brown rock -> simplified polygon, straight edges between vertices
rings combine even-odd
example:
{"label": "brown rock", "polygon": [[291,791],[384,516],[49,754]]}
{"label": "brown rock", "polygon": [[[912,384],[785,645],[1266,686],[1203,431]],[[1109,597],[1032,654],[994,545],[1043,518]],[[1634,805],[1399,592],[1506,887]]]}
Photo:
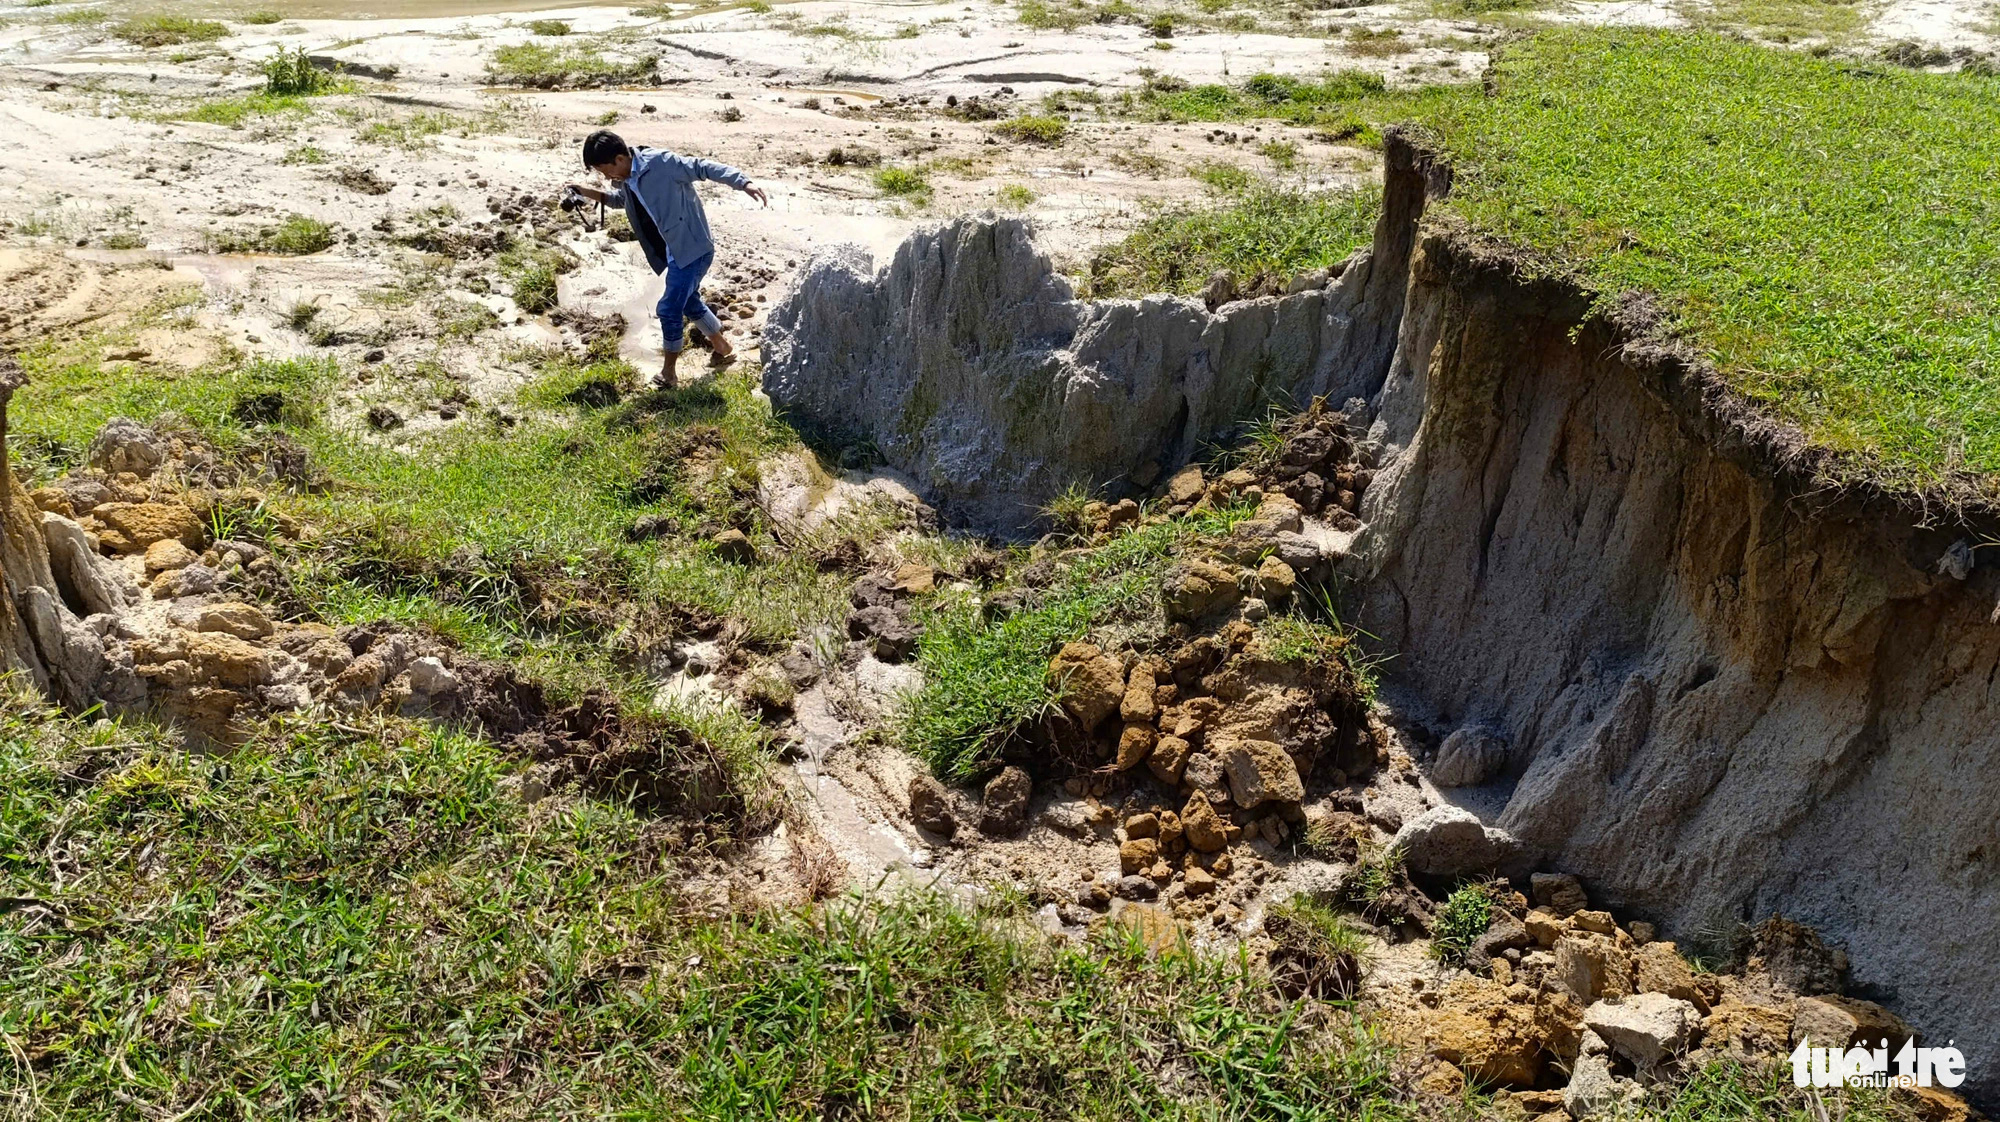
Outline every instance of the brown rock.
{"label": "brown rock", "polygon": [[1260,563],[1255,580],[1258,595],[1269,604],[1282,604],[1290,598],[1296,585],[1296,573],[1287,563],[1275,556],[1268,556]]}
{"label": "brown rock", "polygon": [[729,529],[715,534],[710,540],[717,556],[725,561],[740,564],[747,564],[756,561],[756,547],[741,530]]}
{"label": "brown rock", "polygon": [[1527,912],[1524,923],[1530,935],[1539,946],[1552,948],[1563,932],[1564,928],[1562,920],[1554,913],[1545,909],[1538,908]]}
{"label": "brown rock", "polygon": [[1093,730],[1119,708],[1124,696],[1125,684],[1122,665],[1093,644],[1074,642],[1064,646],[1050,662],[1050,679],[1061,693],[1063,706],[1085,730]]}
{"label": "brown rock", "polygon": [[1016,833],[1023,827],[1032,791],[1032,782],[1027,774],[1018,767],[1009,766],[1005,768],[986,785],[983,794],[983,806],[979,827],[982,832],[994,835],[1008,835]]}
{"label": "brown rock", "polygon": [[1119,850],[1121,871],[1127,875],[1142,874],[1151,868],[1159,859],[1159,848],[1156,838],[1137,838],[1122,843]]}
{"label": "brown rock", "polygon": [[1156,779],[1169,786],[1178,786],[1188,758],[1193,750],[1189,742],[1176,736],[1159,737],[1146,761],[1148,768]]}
{"label": "brown rock", "polygon": [[1613,935],[1617,930],[1615,922],[1609,912],[1586,910],[1579,910],[1570,917],[1570,923],[1574,928],[1606,935]]}
{"label": "brown rock", "polygon": [[67,493],[59,488],[53,487],[39,487],[30,492],[31,499],[39,510],[72,519],[76,518],[76,513]]}
{"label": "brown rock", "polygon": [[1794,1046],[1809,1038],[1814,1046],[1848,1048],[1853,1046],[1880,1047],[1884,1040],[1891,1054],[1913,1035],[1911,1028],[1897,1016],[1873,1002],[1831,994],[1797,999],[1793,1005],[1793,1019],[1789,1039]]}
{"label": "brown rock", "polygon": [[1660,993],[1691,1002],[1707,1013],[1707,1004],[1695,983],[1693,971],[1672,942],[1649,942],[1640,946],[1634,954],[1636,991],[1642,993]]}
{"label": "brown rock", "polygon": [[1574,875],[1534,873],[1531,878],[1531,893],[1536,904],[1560,916],[1566,917],[1588,906],[1588,899],[1578,879]]}
{"label": "brown rock", "polygon": [[1128,839],[1156,838],[1160,836],[1161,822],[1157,816],[1151,813],[1141,813],[1132,816],[1126,820],[1124,828]]}
{"label": "brown rock", "polygon": [[1295,804],[1304,800],[1304,788],[1295,763],[1279,745],[1270,741],[1243,739],[1223,739],[1210,748],[1221,759],[1235,804],[1248,809],[1267,803]]}
{"label": "brown rock", "polygon": [[1746,973],[1766,973],[1782,987],[1801,995],[1838,993],[1849,966],[1844,952],[1826,946],[1814,929],[1779,916],[1772,916],[1752,931]]}
{"label": "brown rock", "polygon": [[1196,866],[1187,869],[1183,874],[1183,882],[1184,890],[1189,897],[1196,897],[1206,895],[1212,892],[1216,886],[1216,881],[1213,875]]}
{"label": "brown rock", "polygon": [[1458,1067],[1466,1076],[1484,1083],[1531,1088],[1540,1076],[1544,1062],[1543,1039],[1537,1029],[1534,1009],[1508,1001],[1504,988],[1490,981],[1468,975],[1455,979],[1444,988],[1437,1008],[1429,1011],[1430,1052]]}
{"label": "brown rock", "polygon": [[1564,933],[1555,945],[1554,980],[1584,1005],[1603,998],[1623,997],[1632,993],[1633,968],[1630,954],[1609,937],[1590,932],[1572,930]]}
{"label": "brown rock", "polygon": [[1166,484],[1163,496],[1167,505],[1172,506],[1195,503],[1203,496],[1206,484],[1201,468],[1195,465],[1188,465],[1171,476]]}
{"label": "brown rock", "polygon": [[1115,530],[1125,525],[1137,522],[1141,514],[1141,508],[1135,500],[1127,498],[1111,505],[1103,514],[1102,525],[1106,532]]}
{"label": "brown rock", "polygon": [[1158,837],[1163,851],[1178,852],[1185,848],[1184,828],[1178,814],[1168,810],[1160,815],[1158,825]]}
{"label": "brown rock", "polygon": [[1915,1086],[1900,1089],[1899,1094],[1907,1096],[1910,1105],[1920,1122],[1983,1122],[1983,1116],[1972,1110],[1966,1102],[1953,1092],[1934,1087]]}
{"label": "brown rock", "polygon": [[928,565],[917,563],[909,563],[901,566],[895,571],[891,587],[910,595],[928,595],[936,590],[936,570]]}
{"label": "brown rock", "polygon": [[1157,741],[1157,733],[1151,725],[1131,723],[1124,726],[1120,736],[1115,765],[1116,770],[1123,771],[1132,769],[1145,761],[1153,750]]}
{"label": "brown rock", "polygon": [[202,606],[196,618],[196,630],[203,632],[223,633],[245,640],[261,638],[270,635],[274,629],[272,623],[258,607],[247,603],[233,602]]}
{"label": "brown rock", "polygon": [[1544,989],[1536,996],[1534,1017],[1535,1031],[1550,1053],[1567,1064],[1575,1061],[1581,1046],[1584,1006],[1561,989]]}
{"label": "brown rock", "polygon": [[1267,494],[1260,503],[1254,515],[1257,520],[1271,523],[1276,532],[1298,532],[1302,527],[1302,514],[1300,506],[1284,494]]}
{"label": "brown rock", "polygon": [[1213,494],[1225,498],[1232,497],[1257,485],[1257,476],[1248,469],[1238,468],[1227,472],[1218,479],[1211,490]]}
{"label": "brown rock", "polygon": [[1198,791],[1191,795],[1180,813],[1184,834],[1189,845],[1200,852],[1213,853],[1223,850],[1228,842],[1226,825],[1203,794]]}
{"label": "brown rock", "polygon": [[1417,1079],[1417,1088],[1428,1095],[1439,1098],[1455,1099],[1464,1093],[1466,1085],[1466,1075],[1452,1062],[1441,1060],[1429,1065],[1422,1070]]}
{"label": "brown rock", "polygon": [[1734,1056],[1745,1059],[1769,1056],[1787,1051],[1793,1017],[1789,1006],[1778,1007],[1745,1001],[1727,996],[1716,1004],[1703,1023],[1703,1037],[1707,1046],[1721,1049]]}
{"label": "brown rock", "polygon": [[139,640],[133,643],[135,673],[173,689],[183,689],[199,685],[242,687],[266,684],[270,677],[271,651],[225,634],[176,632],[164,638]]}
{"label": "brown rock", "polygon": [[932,776],[921,774],[912,777],[908,790],[909,808],[912,821],[922,829],[945,838],[950,838],[956,833],[957,825],[948,793],[942,784]]}
{"label": "brown rock", "polygon": [[147,572],[152,574],[184,568],[197,562],[200,555],[177,539],[165,539],[154,543],[146,548],[144,565]]}
{"label": "brown rock", "polygon": [[1142,722],[1150,724],[1159,718],[1159,710],[1154,696],[1157,685],[1154,665],[1143,661],[1133,668],[1127,682],[1120,709],[1121,716],[1128,722]]}
{"label": "brown rock", "polygon": [[1162,590],[1167,614],[1171,620],[1198,621],[1235,604],[1241,596],[1235,573],[1204,561],[1191,561],[1175,567],[1169,574]]}
{"label": "brown rock", "polygon": [[181,503],[107,503],[96,507],[91,515],[104,529],[98,536],[103,547],[116,553],[127,554],[141,552],[160,540],[177,540],[192,549],[198,549],[205,541],[205,528],[196,513]]}

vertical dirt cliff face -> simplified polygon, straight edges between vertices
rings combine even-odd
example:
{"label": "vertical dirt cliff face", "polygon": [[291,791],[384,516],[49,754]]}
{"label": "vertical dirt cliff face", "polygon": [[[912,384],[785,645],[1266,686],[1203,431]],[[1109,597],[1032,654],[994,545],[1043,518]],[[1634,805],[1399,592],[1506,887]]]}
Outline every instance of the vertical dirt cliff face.
{"label": "vertical dirt cliff face", "polygon": [[1586,300],[1562,284],[1524,280],[1504,256],[1444,222],[1426,222],[1416,241],[1398,351],[1376,400],[1381,469],[1363,504],[1364,532],[1347,564],[1360,625],[1383,640],[1393,695],[1442,735],[1471,724],[1504,731],[1513,753],[1505,777],[1464,797],[1497,818],[1546,864],[1582,875],[1608,902],[1663,921],[1683,940],[1777,913],[1811,924],[1850,951],[1855,989],[1902,1012],[1934,1041],[1954,1038],[1972,1060],[1974,1096],[1991,1104],[2000,1088],[2000,972],[2000,768],[2000,625],[1993,622],[2000,572],[1951,565],[1980,534],[1968,525],[1931,526],[1889,499],[1829,494],[1786,470],[1687,361],[1586,317]]}
{"label": "vertical dirt cliff face", "polygon": [[951,522],[1009,536],[1029,531],[1042,505],[1077,481],[1115,498],[1134,493],[1184,463],[1216,432],[1278,403],[1303,404],[1320,395],[1337,401],[1373,391],[1394,348],[1413,213],[1386,214],[1376,253],[1358,253],[1330,283],[1285,296],[1235,302],[1211,313],[1193,298],[1153,296],[1138,300],[1078,301],[1019,219],[964,218],[916,232],[881,270],[859,249],[840,247],[812,258],[771,314],[763,349],[765,392],[803,428],[873,445],[890,465],[912,475]]}

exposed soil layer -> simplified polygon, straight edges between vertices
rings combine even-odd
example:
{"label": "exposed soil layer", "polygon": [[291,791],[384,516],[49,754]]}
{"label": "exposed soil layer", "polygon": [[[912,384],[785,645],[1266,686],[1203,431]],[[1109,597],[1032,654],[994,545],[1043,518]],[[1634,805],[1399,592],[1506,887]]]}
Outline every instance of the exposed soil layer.
{"label": "exposed soil layer", "polygon": [[[1996,748],[1987,703],[2000,667],[1999,576],[1980,560],[1981,527],[1931,518],[1899,496],[1821,490],[1795,436],[1738,407],[1639,303],[1593,318],[1590,296],[1563,282],[1529,279],[1506,252],[1426,207],[1450,188],[1450,172],[1394,133],[1387,142],[1384,215],[1373,250],[1352,258],[1330,286],[1205,308],[1195,301],[1075,303],[1014,229],[974,220],[919,235],[878,275],[836,259],[803,271],[883,315],[874,337],[917,341],[901,353],[828,349],[837,331],[800,291],[774,314],[770,386],[811,420],[829,385],[868,403],[876,444],[963,517],[1001,511],[1007,498],[955,467],[1018,437],[1033,447],[1018,473],[1004,457],[999,484],[1044,497],[1061,481],[1115,477],[1134,491],[1190,453],[1194,433],[1247,416],[1277,390],[1353,392],[1346,409],[1371,420],[1359,465],[1375,468],[1351,551],[1340,564],[1352,619],[1378,639],[1398,720],[1449,800],[1509,833],[1517,869],[1551,866],[1577,873],[1612,906],[1656,921],[1681,942],[1726,943],[1737,926],[1781,915],[1809,923],[1853,954],[1855,986],[1909,1016],[1921,1031],[1989,1055],[2000,1046],[1987,1014],[2000,1000],[1991,971],[2000,780],[1982,765]],[[1124,419],[1081,440],[1051,440],[1037,410],[1076,404]],[[959,306],[958,294],[996,295],[1002,274],[1011,298],[990,321]],[[1970,1083],[1989,1101],[2000,1087],[1989,1072]],[[1126,458],[1107,473],[1107,444]]]}
{"label": "exposed soil layer", "polygon": [[[1657,919],[1685,940],[1782,913],[1848,946],[1860,990],[1904,1012],[1928,1035],[1990,1055],[2000,1044],[1989,1013],[2000,1001],[1989,963],[2000,948],[1993,926],[2000,781],[1985,764],[1997,749],[1989,706],[2000,650],[1993,612],[2000,577],[1977,559],[1977,528],[1925,520],[1887,496],[1825,495],[1783,453],[1787,442],[1713,393],[1713,379],[1655,341],[1587,317],[1588,298],[1564,284],[1523,280],[1506,257],[1461,229],[1434,223],[1420,228],[1396,358],[1376,399],[1382,468],[1361,509],[1366,525],[1343,571],[1354,580],[1359,622],[1392,651],[1391,692],[1440,739],[1462,728],[1489,731],[1507,747],[1501,774],[1461,798],[1517,835],[1532,856],[1580,874],[1615,906]],[[1991,1072],[1971,1078],[1988,1102],[2000,1086]],[[1391,167],[1417,154],[1392,144]]]}

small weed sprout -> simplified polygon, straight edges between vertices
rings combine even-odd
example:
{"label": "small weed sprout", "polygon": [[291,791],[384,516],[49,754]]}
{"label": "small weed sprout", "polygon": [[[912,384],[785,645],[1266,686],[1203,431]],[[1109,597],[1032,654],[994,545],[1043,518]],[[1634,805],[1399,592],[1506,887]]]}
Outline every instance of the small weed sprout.
{"label": "small weed sprout", "polygon": [[328,92],[336,86],[338,81],[333,74],[314,65],[303,47],[281,48],[263,63],[261,68],[265,77],[265,93],[278,96],[309,96]]}
{"label": "small weed sprout", "polygon": [[1443,965],[1461,967],[1466,965],[1473,944],[1491,925],[1493,901],[1491,892],[1485,884],[1465,884],[1451,892],[1433,925],[1429,955]]}
{"label": "small weed sprout", "polygon": [[1006,184],[999,188],[996,194],[996,202],[1001,209],[1013,211],[1024,210],[1035,201],[1036,196],[1032,190],[1020,184]]}

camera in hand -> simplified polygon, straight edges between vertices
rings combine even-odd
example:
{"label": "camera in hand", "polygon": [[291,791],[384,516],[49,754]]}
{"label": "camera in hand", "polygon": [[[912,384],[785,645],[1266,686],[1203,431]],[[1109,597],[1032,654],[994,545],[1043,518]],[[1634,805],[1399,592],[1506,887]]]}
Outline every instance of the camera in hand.
{"label": "camera in hand", "polygon": [[575,186],[566,186],[561,194],[558,205],[563,212],[575,212],[586,206],[589,201]]}

